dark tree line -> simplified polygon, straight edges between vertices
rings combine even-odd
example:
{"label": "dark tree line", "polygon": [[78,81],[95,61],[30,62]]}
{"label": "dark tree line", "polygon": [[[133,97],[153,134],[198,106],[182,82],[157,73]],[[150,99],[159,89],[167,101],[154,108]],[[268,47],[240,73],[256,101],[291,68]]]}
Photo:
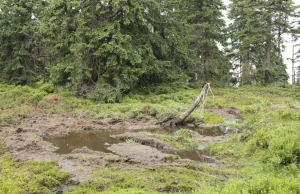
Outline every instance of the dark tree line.
{"label": "dark tree line", "polygon": [[297,34],[298,28],[289,23],[289,17],[297,15],[296,8],[291,0],[233,0],[228,10],[232,23],[227,27],[223,18],[223,12],[226,8],[221,0],[68,0],[2,0],[0,4],[0,79],[11,84],[33,84],[38,81],[48,82],[70,88],[81,94],[93,92],[99,96],[111,94],[114,100],[118,101],[122,93],[157,85],[164,83],[185,82],[186,80],[211,82],[220,86],[226,86],[232,77],[231,68],[239,69],[241,76],[240,84],[286,82],[288,78],[281,54],[283,48],[282,35],[286,33],[292,33]]}

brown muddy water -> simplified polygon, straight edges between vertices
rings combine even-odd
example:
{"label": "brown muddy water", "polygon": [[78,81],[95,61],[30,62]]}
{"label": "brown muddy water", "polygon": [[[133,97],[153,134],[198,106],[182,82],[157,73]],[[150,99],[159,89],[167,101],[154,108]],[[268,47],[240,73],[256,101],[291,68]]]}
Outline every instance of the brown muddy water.
{"label": "brown muddy water", "polygon": [[[121,134],[127,132],[134,132],[132,131],[110,131],[104,130],[102,131],[78,131],[72,132],[66,135],[60,136],[48,136],[44,137],[44,140],[53,143],[57,148],[56,153],[61,154],[67,154],[71,153],[74,149],[79,149],[85,146],[91,150],[103,152],[108,153],[113,153],[107,149],[110,145],[115,144],[121,143],[123,141],[111,137],[111,135],[116,135]],[[159,150],[165,153],[178,155],[181,159],[188,159],[201,162],[209,163],[214,162],[214,159],[208,155],[208,154],[201,150],[180,150],[176,151],[172,150]],[[213,136],[220,136],[226,133],[225,129],[221,127],[209,127],[211,128],[192,129],[198,132],[202,135]],[[157,130],[150,130],[150,132],[161,133],[165,133],[169,134],[174,132],[178,129],[161,129]]]}
{"label": "brown muddy water", "polygon": [[50,136],[44,137],[44,140],[48,141],[52,143],[56,146],[58,147],[58,149],[55,153],[62,154],[66,154],[71,153],[74,149],[79,149],[85,146],[90,149],[95,151],[99,151],[107,153],[111,153],[110,151],[106,149],[109,145],[114,144],[120,143],[121,141],[114,138],[111,138],[110,135],[118,134],[115,130],[114,132],[106,131],[75,131],[77,132],[72,132],[66,135],[60,136]]}

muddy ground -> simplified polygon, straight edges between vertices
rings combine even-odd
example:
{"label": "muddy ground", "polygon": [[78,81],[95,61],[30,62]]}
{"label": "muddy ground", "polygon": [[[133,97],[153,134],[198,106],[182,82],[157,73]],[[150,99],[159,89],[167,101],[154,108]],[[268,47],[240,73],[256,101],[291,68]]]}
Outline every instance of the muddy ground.
{"label": "muddy ground", "polygon": [[[159,129],[162,128],[161,123],[157,120],[152,119],[142,120],[122,120],[117,118],[101,119],[86,118],[63,115],[42,115],[38,117],[26,118],[15,124],[4,126],[0,126],[0,137],[4,138],[7,148],[5,155],[11,156],[16,159],[22,161],[32,160],[39,161],[56,161],[61,170],[69,173],[73,181],[78,182],[84,182],[89,180],[89,173],[99,165],[104,166],[115,162],[123,164],[124,168],[132,164],[140,168],[145,168],[157,164],[180,165],[190,161],[186,159],[180,159],[176,156],[160,152],[156,146],[168,146],[164,142],[152,139],[153,144],[146,145],[142,145],[137,142],[128,142],[112,145],[108,148],[113,153],[107,153],[89,150],[86,146],[71,153],[62,155],[54,152],[59,149],[42,138],[46,136],[59,135],[67,134],[73,131],[88,130],[123,130],[130,131],[133,136],[135,130]],[[228,139],[229,135],[217,136],[205,136],[198,134],[195,137],[204,148],[208,144]],[[227,118],[234,118],[237,113],[236,109],[220,109],[219,114]],[[214,110],[213,113],[218,113],[218,110]]]}

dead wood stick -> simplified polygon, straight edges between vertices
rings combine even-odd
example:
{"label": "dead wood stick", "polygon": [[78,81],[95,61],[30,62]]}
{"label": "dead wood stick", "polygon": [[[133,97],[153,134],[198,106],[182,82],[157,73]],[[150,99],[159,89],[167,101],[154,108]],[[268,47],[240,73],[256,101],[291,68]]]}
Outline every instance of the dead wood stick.
{"label": "dead wood stick", "polygon": [[172,120],[170,123],[171,126],[175,126],[181,123],[196,109],[199,104],[204,98],[206,93],[207,93],[210,86],[210,83],[208,83],[204,85],[201,92],[197,98],[196,98],[195,102],[191,105],[189,109],[188,109],[178,117]]}

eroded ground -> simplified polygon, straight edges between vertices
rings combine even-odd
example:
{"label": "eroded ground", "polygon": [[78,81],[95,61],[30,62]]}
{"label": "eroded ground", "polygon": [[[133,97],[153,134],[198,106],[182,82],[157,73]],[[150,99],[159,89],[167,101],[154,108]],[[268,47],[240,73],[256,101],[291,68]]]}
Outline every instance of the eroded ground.
{"label": "eroded ground", "polygon": [[[123,120],[114,118],[108,119],[98,119],[86,118],[63,115],[41,115],[40,117],[26,118],[19,123],[12,125],[2,126],[0,129],[0,136],[4,138],[7,149],[5,155],[11,156],[16,159],[22,161],[34,160],[37,161],[56,161],[61,171],[68,172],[74,182],[87,182],[90,178],[90,172],[99,166],[103,167],[113,164],[117,164],[118,168],[125,169],[131,167],[144,169],[151,168],[155,165],[181,166],[191,161],[187,159],[181,159],[176,154],[164,153],[159,149],[177,150],[174,147],[158,139],[137,133],[137,130],[141,130],[158,129],[162,128],[159,121],[155,120]],[[83,130],[124,130],[124,134],[115,137],[125,141],[121,143],[107,146],[111,153],[90,150],[86,147],[74,150],[70,153],[66,154],[58,154],[55,152],[58,148],[43,139],[47,136],[62,135],[68,134],[74,131],[81,131]],[[228,139],[229,135],[213,136],[202,135],[198,132],[194,132],[194,137],[199,143],[199,149],[203,148],[209,144]],[[236,113],[229,110],[219,110],[219,113],[228,118],[233,118]],[[215,160],[208,156],[208,161],[213,161]],[[126,142],[126,139],[131,139],[131,141]],[[214,113],[218,113],[217,109]]]}

